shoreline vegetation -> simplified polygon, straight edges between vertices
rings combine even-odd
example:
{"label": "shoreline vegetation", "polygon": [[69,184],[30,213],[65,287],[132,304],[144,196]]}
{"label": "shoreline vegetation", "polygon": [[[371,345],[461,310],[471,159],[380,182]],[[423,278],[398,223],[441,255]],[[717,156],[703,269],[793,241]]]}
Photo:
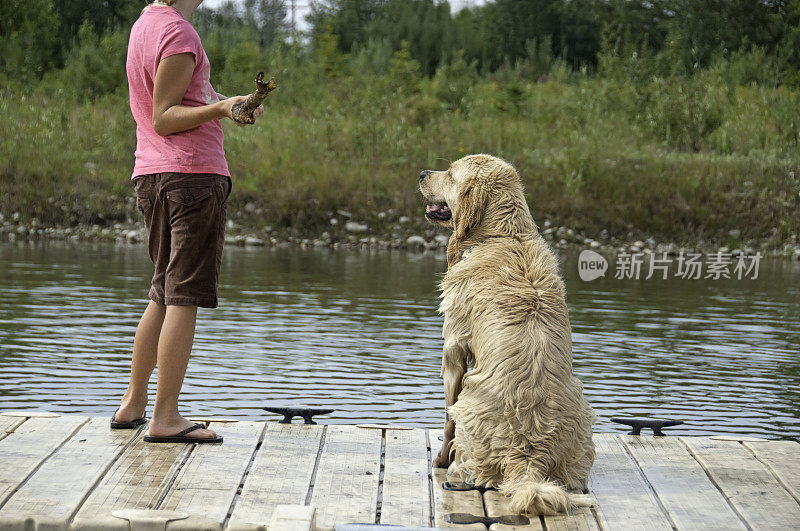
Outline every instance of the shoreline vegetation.
{"label": "shoreline vegetation", "polygon": [[[247,0],[244,13],[240,4],[200,10],[193,19],[210,57],[215,88],[223,94],[250,93],[254,74],[262,69],[279,84],[266,101],[264,117],[244,130],[225,123],[226,151],[235,186],[229,207],[229,243],[256,245],[292,244],[423,249],[444,246],[446,237],[425,223],[416,179],[421,169],[440,169],[466,154],[484,152],[505,158],[519,169],[534,218],[553,244],[664,250],[684,248],[753,250],[800,257],[800,2],[772,4],[734,1],[703,6],[700,27],[692,2],[498,1],[451,15],[447,3],[349,0],[322,2],[312,11],[310,34],[298,40],[284,24],[285,3],[277,0]],[[0,239],[140,239],[142,230],[129,181],[136,136],[128,105],[124,63],[129,28],[139,9],[95,20],[77,17],[56,0],[33,0],[39,7],[13,10],[19,0],[11,0],[0,54]],[[546,4],[556,15],[538,25],[513,25]],[[578,4],[592,16],[567,12]],[[59,34],[78,31],[78,38],[55,39]],[[575,20],[589,24],[578,31]],[[423,17],[425,28],[412,25]]]}

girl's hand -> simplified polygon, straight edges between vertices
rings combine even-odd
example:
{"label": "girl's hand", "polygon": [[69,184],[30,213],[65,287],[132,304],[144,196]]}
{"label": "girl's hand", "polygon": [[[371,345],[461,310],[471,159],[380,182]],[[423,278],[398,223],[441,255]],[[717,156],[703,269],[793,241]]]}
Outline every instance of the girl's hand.
{"label": "girl's hand", "polygon": [[224,116],[232,120],[236,125],[244,128],[245,124],[240,123],[233,119],[232,108],[235,104],[239,103],[243,103],[247,100],[247,96],[233,96],[220,101],[218,104],[221,106],[221,110]]}
{"label": "girl's hand", "polygon": [[264,109],[263,105],[260,105],[254,110],[253,115],[253,119],[257,119],[264,113]]}

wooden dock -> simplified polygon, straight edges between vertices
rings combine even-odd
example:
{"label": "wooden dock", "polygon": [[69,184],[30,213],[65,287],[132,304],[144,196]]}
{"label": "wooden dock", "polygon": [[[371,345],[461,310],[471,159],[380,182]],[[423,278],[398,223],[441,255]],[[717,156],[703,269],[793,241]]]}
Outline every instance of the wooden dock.
{"label": "wooden dock", "polygon": [[[451,512],[492,517],[510,515],[505,498],[494,492],[443,490],[444,471],[430,469],[431,455],[439,451],[439,431],[396,427],[283,424],[268,422],[210,422],[210,426],[226,438],[223,445],[149,444],[142,441],[142,430],[109,430],[109,419],[78,416],[14,416],[0,414],[0,530],[67,529],[92,530],[135,529],[237,530],[380,529],[379,524],[423,528],[488,529],[482,522],[469,525],[448,523]],[[571,514],[532,519],[525,525],[491,524],[491,530],[704,529],[800,529],[800,443],[731,437],[663,437],[596,434],[597,455],[585,506],[576,508]]]}

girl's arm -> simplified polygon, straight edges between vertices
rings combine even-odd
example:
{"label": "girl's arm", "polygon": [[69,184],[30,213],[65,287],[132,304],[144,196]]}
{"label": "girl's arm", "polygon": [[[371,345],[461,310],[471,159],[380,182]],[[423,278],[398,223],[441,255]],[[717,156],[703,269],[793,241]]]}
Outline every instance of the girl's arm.
{"label": "girl's arm", "polygon": [[192,129],[208,121],[225,117],[232,119],[231,109],[234,104],[245,101],[247,96],[239,96],[227,98],[212,104],[196,107],[180,105],[182,101],[190,82],[195,66],[194,53],[182,53],[165,57],[158,65],[154,82],[153,109],[152,123],[155,131],[158,135],[164,136]]}

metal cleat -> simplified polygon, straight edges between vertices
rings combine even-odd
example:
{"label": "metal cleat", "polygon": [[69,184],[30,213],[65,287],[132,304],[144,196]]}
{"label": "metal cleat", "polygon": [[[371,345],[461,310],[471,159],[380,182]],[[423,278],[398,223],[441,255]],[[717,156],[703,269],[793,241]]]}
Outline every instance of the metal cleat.
{"label": "metal cleat", "polygon": [[491,487],[483,485],[476,485],[471,483],[463,482],[454,482],[446,481],[442,483],[442,489],[450,491],[462,491],[477,490],[482,494],[488,491],[496,491],[499,490],[495,487]]}
{"label": "metal cleat", "polygon": [[530,523],[529,518],[521,515],[507,515],[492,517],[477,516],[469,513],[448,513],[445,518],[448,523],[457,524],[466,524],[483,523],[488,529],[492,524],[513,525],[527,525]]}
{"label": "metal cleat", "polygon": [[303,418],[305,424],[310,425],[318,424],[311,418],[316,415],[322,415],[331,413],[335,411],[334,409],[318,408],[286,407],[263,407],[262,409],[269,412],[282,415],[285,417],[278,423],[286,424],[290,424],[295,416],[299,416]]}
{"label": "metal cleat", "polygon": [[654,436],[666,436],[662,431],[662,428],[684,424],[684,421],[678,420],[657,419],[643,418],[629,418],[615,417],[610,419],[613,422],[630,426],[633,429],[627,434],[632,435],[641,435],[641,429],[645,427],[652,429]]}

